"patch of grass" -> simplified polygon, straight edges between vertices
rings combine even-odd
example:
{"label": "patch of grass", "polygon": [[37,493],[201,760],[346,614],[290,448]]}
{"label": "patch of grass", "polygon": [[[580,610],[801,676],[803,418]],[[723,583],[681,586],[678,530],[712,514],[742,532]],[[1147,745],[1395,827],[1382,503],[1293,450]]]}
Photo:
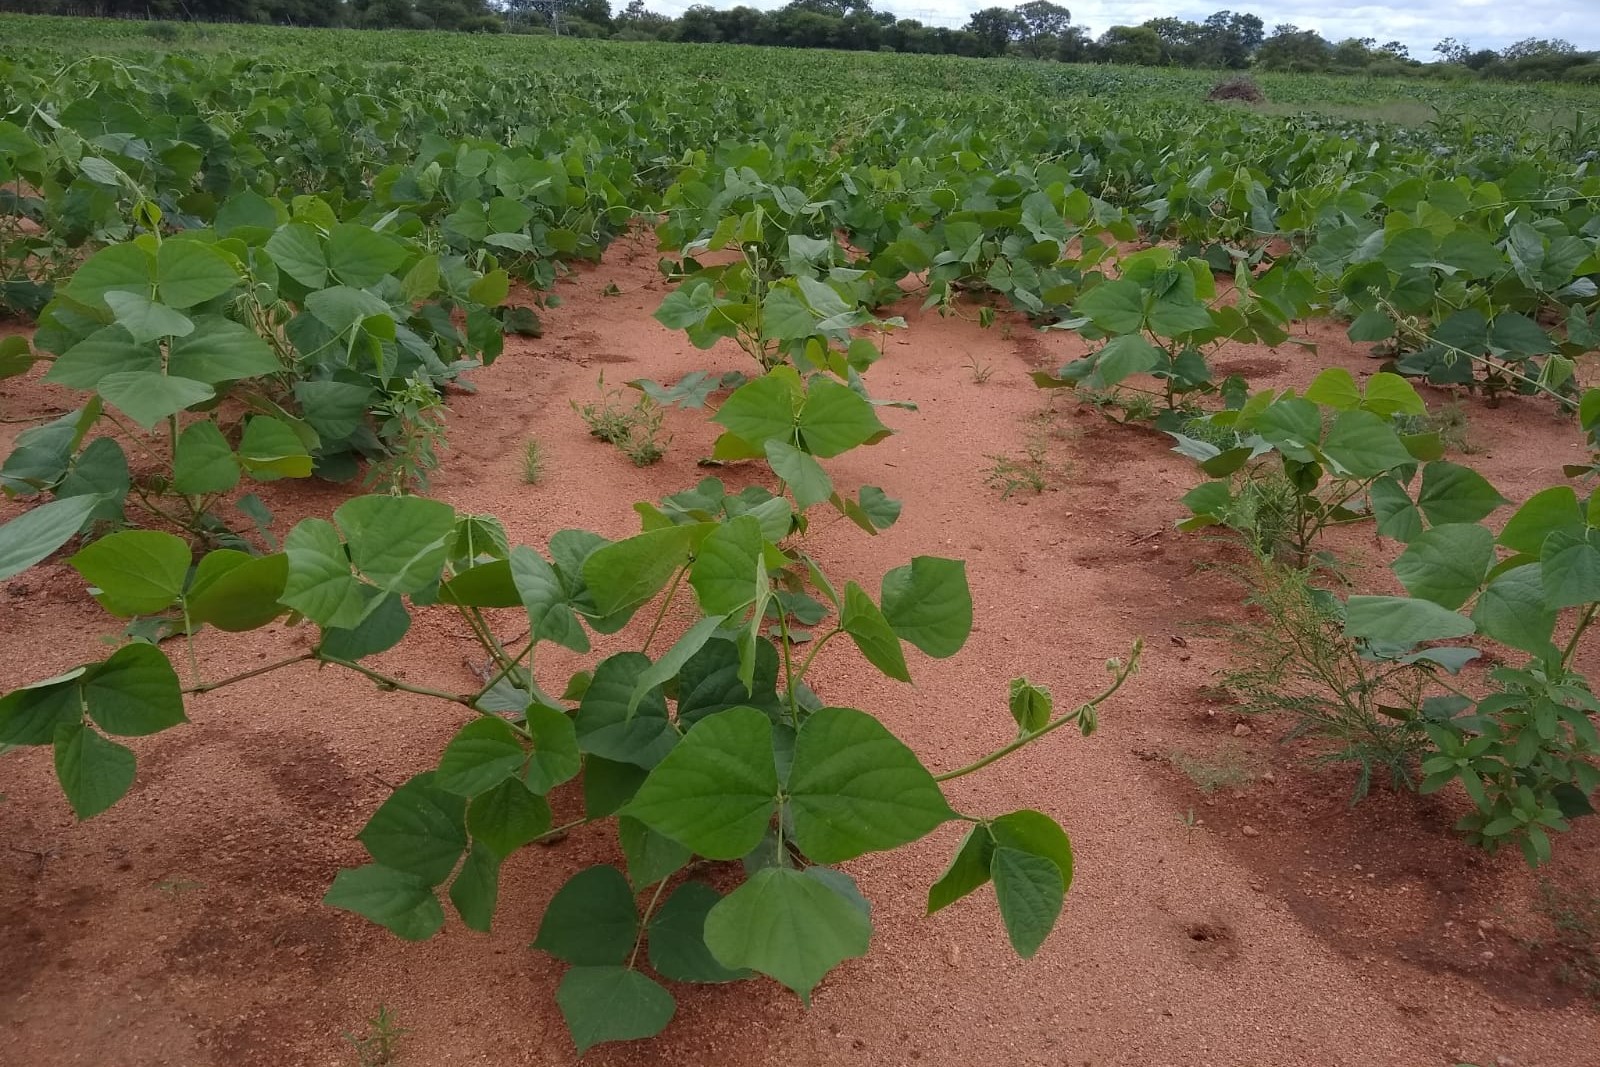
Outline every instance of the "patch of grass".
{"label": "patch of grass", "polygon": [[[1188,777],[1203,794],[1209,795],[1221,789],[1242,789],[1252,784],[1258,776],[1245,755],[1235,747],[1225,747],[1209,755],[1202,755],[1180,751],[1175,751],[1169,755],[1169,762]],[[1192,830],[1193,823],[1185,820],[1185,825]]]}
{"label": "patch of grass", "polygon": [[968,361],[964,364],[970,371],[973,381],[979,385],[987,384],[994,372],[992,365],[979,362],[976,357],[969,357]]}
{"label": "patch of grass", "polygon": [[1470,438],[1466,407],[1460,400],[1452,400],[1430,411],[1424,416],[1401,416],[1397,418],[1397,430],[1402,433],[1411,434],[1432,432],[1438,434],[1443,445],[1449,451],[1471,454],[1481,451]]}
{"label": "patch of grass", "polygon": [[1555,937],[1551,945],[1558,962],[1558,977],[1563,983],[1577,987],[1600,1007],[1600,893],[1587,889],[1563,887],[1546,878],[1540,884],[1540,900],[1535,909],[1555,927]]}
{"label": "patch of grass", "polygon": [[397,1055],[401,1039],[409,1031],[399,1026],[395,1013],[385,1005],[379,1005],[377,1013],[367,1020],[367,1034],[359,1036],[347,1031],[343,1036],[355,1051],[359,1067],[383,1067],[394,1062]]}
{"label": "patch of grass", "polygon": [[1068,475],[1067,466],[1050,460],[1048,445],[1042,432],[1033,432],[1027,438],[1023,458],[993,454],[988,456],[993,465],[985,472],[985,485],[1000,490],[1002,500],[1008,499],[1013,493],[1024,490],[1040,495]]}
{"label": "patch of grass", "polygon": [[1160,413],[1156,396],[1140,390],[1124,389],[1095,390],[1080,388],[1076,391],[1079,399],[1113,420],[1121,423],[1144,422],[1154,422]]}
{"label": "patch of grass", "polygon": [[543,473],[543,460],[542,447],[537,439],[529,438],[524,444],[521,460],[521,475],[523,483],[527,485],[535,485],[541,480]]}
{"label": "patch of grass", "polygon": [[598,381],[602,396],[599,402],[580,405],[574,400],[570,403],[585,423],[590,435],[617,447],[638,467],[654,464],[663,456],[670,437],[663,439],[664,414],[660,407],[647,396],[641,396],[630,406],[622,401],[623,389],[606,390],[603,374]]}

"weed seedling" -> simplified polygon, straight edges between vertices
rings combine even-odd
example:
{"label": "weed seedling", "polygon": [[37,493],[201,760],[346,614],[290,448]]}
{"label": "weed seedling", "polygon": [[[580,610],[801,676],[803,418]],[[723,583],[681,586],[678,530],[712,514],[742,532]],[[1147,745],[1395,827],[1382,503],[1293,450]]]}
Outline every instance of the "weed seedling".
{"label": "weed seedling", "polygon": [[1001,455],[987,456],[994,463],[985,474],[985,485],[1001,490],[1001,499],[1005,500],[1020,489],[1041,494],[1067,475],[1067,467],[1049,460],[1047,443],[1041,433],[1032,433],[1026,442],[1024,457],[1020,459]]}
{"label": "weed seedling", "polygon": [[602,373],[598,384],[603,393],[600,401],[582,405],[572,400],[571,405],[586,425],[591,436],[617,447],[637,466],[649,466],[663,457],[669,437],[663,440],[664,411],[647,396],[641,396],[630,407],[621,400],[623,393],[621,389],[606,390]]}
{"label": "weed seedling", "polygon": [[1209,757],[1204,757],[1184,752],[1174,752],[1168,757],[1171,764],[1186,775],[1203,794],[1209,795],[1220,789],[1238,789],[1252,784],[1256,776],[1243,754],[1235,749],[1226,748]]}
{"label": "weed seedling", "polygon": [[535,485],[541,480],[543,472],[543,462],[542,447],[536,439],[529,438],[524,444],[521,460],[521,473],[522,481],[527,485]]}
{"label": "weed seedling", "polygon": [[346,1032],[343,1036],[356,1052],[358,1067],[382,1067],[395,1061],[401,1039],[409,1031],[399,1026],[394,1012],[384,1005],[380,1005],[375,1015],[367,1020],[368,1033],[362,1036]]}
{"label": "weed seedling", "polygon": [[975,384],[984,385],[991,378],[994,372],[992,365],[979,362],[976,357],[970,357],[964,365],[968,368]]}

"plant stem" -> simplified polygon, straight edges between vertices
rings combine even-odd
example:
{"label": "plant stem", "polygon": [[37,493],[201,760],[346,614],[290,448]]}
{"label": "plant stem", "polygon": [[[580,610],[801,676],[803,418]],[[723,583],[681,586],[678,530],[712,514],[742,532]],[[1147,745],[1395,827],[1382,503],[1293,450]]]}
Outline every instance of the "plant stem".
{"label": "plant stem", "polygon": [[661,603],[641,651],[647,653],[664,619],[666,613],[675,596],[687,567],[681,567],[675,572],[666,594]]}
{"label": "plant stem", "polygon": [[342,667],[363,675],[375,682],[381,688],[430,697],[462,705],[480,716],[496,718],[505,723],[522,736],[531,739],[532,735],[526,728],[476,706],[477,694],[454,694],[430,687],[414,685],[351,661],[317,654],[314,658],[322,662]]}
{"label": "plant stem", "polygon": [[813,661],[824,645],[835,636],[845,632],[842,628],[835,628],[816,641],[802,663],[797,677],[802,681],[808,672]]}
{"label": "plant stem", "polygon": [[1115,694],[1136,670],[1142,647],[1142,642],[1136,642],[1128,660],[1120,666],[1111,684],[1098,694],[1069,712],[1062,714],[1038,730],[1023,736],[974,762],[958,769],[933,776],[936,782],[944,782],[973,773],[997,761],[1053,731],[1066,723],[1079,720],[1083,709],[1098,706]]}
{"label": "plant stem", "polygon": [[530,639],[509,663],[503,665],[497,674],[491,678],[473,698],[474,705],[485,696],[520,664],[521,660],[532,652],[536,643],[536,639]]}
{"label": "plant stem", "polygon": [[636,937],[635,944],[628,960],[627,969],[633,969],[639,952],[643,944],[649,921],[667,884],[667,879],[663,878],[657,885],[649,903],[640,918],[639,923],[639,932]]}
{"label": "plant stem", "polygon": [[1560,662],[1563,669],[1568,665],[1575,653],[1580,639],[1593,620],[1600,607],[1600,603],[1590,603],[1582,614],[1568,643],[1563,651]]}
{"label": "plant stem", "polygon": [[188,687],[183,690],[183,694],[201,694],[225,687],[288,666],[316,658],[314,652],[305,652],[222,679]]}

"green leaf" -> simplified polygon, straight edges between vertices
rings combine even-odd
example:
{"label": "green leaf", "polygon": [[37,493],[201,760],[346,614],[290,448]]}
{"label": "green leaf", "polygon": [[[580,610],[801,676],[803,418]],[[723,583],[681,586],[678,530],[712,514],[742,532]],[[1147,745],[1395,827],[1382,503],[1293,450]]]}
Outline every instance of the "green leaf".
{"label": "green leaf", "polygon": [[246,327],[214,315],[196,317],[194,332],[173,342],[169,348],[168,374],[193,379],[215,386],[223,383],[276,374],[284,369],[278,358],[264,340]]}
{"label": "green leaf", "polygon": [[484,845],[503,858],[547,832],[553,823],[551,809],[544,797],[533,793],[522,781],[509,777],[493,788],[474,797],[467,807],[466,826],[473,840]]}
{"label": "green leaf", "polygon": [[146,372],[159,374],[162,366],[161,354],[157,346],[136,344],[123,327],[112,325],[96,331],[76,343],[52,363],[42,380],[76,389],[96,389],[103,378],[116,373]]}
{"label": "green leaf", "polygon": [[574,720],[576,734],[581,751],[613,760],[635,763],[644,768],[655,767],[678,744],[678,736],[668,718],[665,699],[659,687],[649,687],[642,697],[636,696],[640,679],[651,667],[650,659],[638,652],[624,652],[609,657],[597,665],[593,678],[581,701]]}
{"label": "green leaf", "polygon": [[496,307],[503,304],[509,294],[510,278],[504,269],[496,269],[482,276],[469,287],[468,296],[473,302],[490,307]]}
{"label": "green leaf", "polygon": [[179,435],[174,466],[173,488],[183,494],[196,496],[231,490],[240,480],[239,464],[225,437],[213,421],[206,419],[191,424]]}
{"label": "green leaf", "polygon": [[530,705],[525,711],[525,725],[533,737],[534,749],[526,777],[529,788],[540,795],[577,776],[582,766],[582,758],[572,717],[558,709],[536,703]]}
{"label": "green leaf", "polygon": [[165,654],[153,645],[134,643],[122,647],[101,664],[90,669],[82,678],[83,703],[91,719],[108,734],[124,736],[145,736],[186,722],[180,682]]}
{"label": "green leaf", "polygon": [[360,289],[375,286],[404,262],[407,256],[406,250],[396,242],[366,226],[352,223],[341,223],[333,228],[328,235],[326,246],[326,264],[342,284]]}
{"label": "green leaf", "polygon": [[1423,529],[1422,516],[1403,487],[1393,477],[1385,476],[1375,481],[1370,488],[1370,496],[1379,534],[1404,543],[1409,543],[1419,536]]}
{"label": "green leaf", "polygon": [[275,264],[297,282],[309,289],[320,290],[327,284],[327,260],[323,250],[321,238],[314,227],[303,223],[290,223],[279,228],[266,243],[265,248]]}
{"label": "green leaf", "polygon": [[772,725],[767,716],[753,708],[735,708],[701,719],[655,768],[623,812],[709,859],[738,859],[752,850],[764,836],[777,803],[778,779],[774,763]]}
{"label": "green leaf", "polygon": [[1546,540],[1541,551],[1542,579],[1548,605],[1552,610],[1600,601],[1600,551],[1587,537],[1564,531],[1555,531]]}
{"label": "green leaf", "polygon": [[1117,384],[1134,374],[1148,372],[1159,366],[1163,358],[1161,350],[1137,333],[1112,338],[1095,355],[1095,368],[1083,384],[1090,389],[1105,389]]}
{"label": "green leaf", "polygon": [[589,756],[584,759],[582,784],[585,814],[591,820],[615,813],[630,801],[648,775],[648,771],[634,764],[609,760],[596,756]]}
{"label": "green leaf", "polygon": [[1135,334],[1144,322],[1143,291],[1137,283],[1126,279],[1103,281],[1086,292],[1073,303],[1073,312],[1088,318],[1101,330],[1113,334]]}
{"label": "green leaf", "polygon": [[927,914],[933,914],[990,882],[994,842],[988,826],[974,825],[969,830],[949,865],[941,876],[928,890]]}
{"label": "green leaf", "polygon": [[411,618],[401,597],[396,594],[385,594],[371,586],[361,585],[360,592],[362,599],[370,605],[364,609],[355,625],[347,627],[326,627],[316,649],[320,656],[347,661],[354,661],[389,650],[399,643],[410,630]]}
{"label": "green leaf", "polygon": [[256,557],[232,550],[214,550],[201,559],[185,597],[188,614],[193,621],[208,624],[226,632],[244,632],[261,627],[284,613],[280,600],[285,589],[288,573],[288,557],[282,553]]}
{"label": "green leaf", "polygon": [[1361,406],[1361,393],[1351,373],[1342,367],[1333,367],[1322,370],[1305,390],[1304,399],[1312,403],[1342,411],[1355,409]]}
{"label": "green leaf", "polygon": [[525,546],[516,546],[509,555],[512,580],[528,615],[531,634],[542,640],[546,638],[578,653],[587,653],[590,647],[588,638],[571,607],[566,589],[554,567],[534,550]]}
{"label": "green leaf", "polygon": [[522,606],[522,601],[514,580],[510,560],[493,559],[468,567],[440,585],[439,598],[441,603],[464,606],[503,608]]}
{"label": "green leaf", "polygon": [[825,974],[842,961],[866,954],[871,934],[871,921],[852,901],[822,881],[790,868],[768,867],[757,872],[710,910],[704,925],[705,943],[718,962],[729,969],[749,968],[776,979],[809,1003],[810,993]]}
{"label": "green leaf", "polygon": [[0,338],[0,380],[19,376],[28,372],[40,356],[33,351],[27,338],[21,336],[14,335]]}
{"label": "green leaf", "polygon": [[989,827],[997,847],[1017,850],[1046,858],[1055,864],[1059,870],[1064,890],[1071,888],[1074,872],[1074,854],[1068,834],[1052,819],[1038,810],[1024,809],[995,818]]}
{"label": "green leaf", "polygon": [[1426,407],[1411,383],[1399,375],[1387,372],[1379,372],[1371,377],[1367,384],[1365,398],[1360,406],[1386,420],[1402,413],[1421,417],[1426,414]]}
{"label": "green leaf", "polygon": [[866,443],[888,432],[888,428],[879,420],[871,403],[846,385],[821,377],[813,379],[799,418],[799,428],[805,451],[823,458],[830,458]]}
{"label": "green leaf", "polygon": [[731,969],[721,965],[706,947],[704,929],[707,915],[723,898],[717,890],[702,882],[688,880],[671,893],[656,912],[649,925],[648,951],[651,966],[661,976],[673,981],[700,983],[726,983],[750,977],[752,972],[742,969]]}
{"label": "green leaf", "polygon": [[83,700],[79,679],[86,675],[93,665],[78,667],[63,674],[18,688],[0,698],[0,746],[52,744],[58,726],[82,722]]}
{"label": "green leaf", "polygon": [[443,909],[429,883],[415,875],[376,864],[369,864],[359,868],[341,870],[323,900],[325,905],[356,913],[388,929],[403,939],[411,941],[426,940],[439,930],[444,922]]}
{"label": "green leaf", "polygon": [[793,434],[797,421],[798,379],[792,370],[781,368],[748,382],[733,392],[721,405],[712,420],[743,440],[759,448],[772,439],[788,440]]}
{"label": "green leaf", "polygon": [[466,800],[440,788],[435,782],[433,772],[427,772],[413,777],[389,796],[368,821],[358,837],[378,864],[416,876],[430,886],[440,884],[449,876],[467,845],[465,822]]}
{"label": "green leaf", "polygon": [[110,535],[91,544],[73,556],[68,562],[96,589],[95,598],[110,613],[124,617],[157,613],[169,607],[182,593],[191,560],[191,550],[183,540],[173,535],[158,531],[130,530]]}
{"label": "green leaf", "polygon": [[963,562],[920,555],[909,564],[887,572],[883,579],[881,597],[883,615],[898,636],[934,658],[948,658],[961,649],[970,633],[973,619],[972,603]]}
{"label": "green leaf", "polygon": [[912,752],[872,716],[855,709],[831,707],[815,711],[800,726],[786,788],[796,844],[813,861],[832,864],[875,851],[883,851],[919,839],[955,815],[931,775]]}
{"label": "green leaf", "polygon": [[628,877],[635,888],[642,889],[665,879],[683,867],[692,856],[691,851],[674,840],[656,831],[637,819],[625,815],[619,817],[617,826],[619,843],[626,859]]}
{"label": "green leaf", "polygon": [[1507,501],[1475,470],[1444,461],[1434,461],[1423,468],[1422,487],[1418,497],[1418,504],[1430,523],[1437,525],[1457,523],[1476,523]]}
{"label": "green leaf", "polygon": [[1496,316],[1492,325],[1489,339],[1491,346],[1514,357],[1525,357],[1548,353],[1554,350],[1553,342],[1543,329],[1526,316],[1513,312],[1504,312]]}
{"label": "green leaf", "polygon": [[1369,308],[1358,315],[1351,323],[1347,330],[1348,339],[1357,343],[1382,341],[1394,336],[1396,329],[1395,323],[1388,313],[1379,308]]}
{"label": "green leaf", "polygon": [[852,580],[846,584],[844,609],[841,618],[841,625],[869,661],[887,676],[903,682],[909,682],[910,678],[898,637],[883,614],[866,593]]}
{"label": "green leaf", "polygon": [[545,911],[532,946],[578,967],[602,966],[622,963],[633,949],[638,933],[639,922],[633,891],[622,873],[614,866],[598,865],[581,870],[567,881],[551,900]]}
{"label": "green leaf", "polygon": [[[237,453],[238,462],[258,480],[269,481],[284,477],[296,478],[309,477],[312,472],[313,461],[299,435],[284,421],[268,416],[256,415],[251,417],[244,430]],[[360,499],[348,503],[360,504]]]}
{"label": "green leaf", "polygon": [[784,441],[773,439],[766,442],[764,452],[769,465],[775,474],[784,481],[794,496],[797,508],[802,510],[829,499],[834,490],[831,479],[815,458]]}
{"label": "green leaf", "polygon": [[1556,610],[1547,605],[1540,564],[1532,563],[1513,568],[1498,575],[1483,589],[1474,607],[1472,618],[1479,632],[1495,640],[1537,656],[1544,655],[1550,647],[1557,616]]}
{"label": "green leaf", "polygon": [[1412,597],[1420,597],[1452,610],[1461,607],[1478,589],[1495,560],[1494,536],[1487,528],[1475,523],[1465,522],[1435,526],[1415,538],[1390,567]]}
{"label": "green leaf", "polygon": [[210,300],[227,292],[241,282],[239,272],[226,258],[210,246],[194,240],[170,239],[161,243],[156,262],[157,291],[162,302],[172,308],[185,309]]}
{"label": "green leaf", "polygon": [[689,561],[689,556],[716,527],[711,522],[654,529],[598,548],[583,561],[582,574],[599,616],[610,616],[635,611],[661,591],[675,572]]}
{"label": "green leaf", "polygon": [[608,1042],[651,1038],[663,1031],[673,1018],[677,1002],[665,988],[639,972],[619,966],[581,966],[568,971],[557,990],[557,1001],[580,1057],[596,1045]]}
{"label": "green leaf", "polygon": [[195,324],[189,318],[165,305],[154,303],[141,294],[113,291],[106,294],[105,299],[114,314],[117,324],[127,331],[135,343],[144,344],[166,337],[182,337],[194,332]]}
{"label": "green leaf", "polygon": [[494,787],[520,771],[528,756],[515,730],[502,718],[488,716],[475,719],[465,725],[455,734],[442,753],[434,781],[440,788],[464,797],[473,797]]}
{"label": "green leaf", "polygon": [[1587,524],[1575,491],[1570,486],[1558,485],[1541,491],[1528,499],[1512,516],[1501,531],[1499,543],[1515,552],[1538,556],[1547,537],[1558,530],[1581,536]]}
{"label": "green leaf", "polygon": [[285,552],[289,561],[289,571],[281,602],[325,627],[350,627],[360,622],[367,602],[361,591],[361,585],[352,574],[348,557],[334,526],[325,520],[312,518],[298,522],[285,539]]}
{"label": "green leaf", "polygon": [[156,371],[131,371],[106,374],[100,378],[95,388],[104,400],[120,409],[144,429],[149,430],[162,420],[187,408],[211,399],[216,395],[214,389],[202,381],[167,375]]}
{"label": "green leaf", "polygon": [[628,711],[630,716],[649,691],[668,683],[677,677],[685,663],[697,653],[719,630],[727,620],[727,616],[715,615],[700,618],[654,663],[636,678],[633,691],[629,698]]}
{"label": "green leaf", "polygon": [[1389,422],[1368,411],[1354,410],[1340,413],[1328,431],[1322,445],[1323,455],[1341,471],[1357,478],[1373,477],[1413,461]]}
{"label": "green leaf", "polygon": [[57,778],[77,818],[83,821],[106,810],[123,797],[131,786],[135,776],[135,756],[131,750],[106,738],[81,722],[62,722],[56,728],[54,738],[54,764]]}
{"label": "green leaf", "polygon": [[704,612],[709,616],[725,616],[744,609],[755,601],[757,590],[757,566],[762,554],[765,540],[759,520],[749,515],[741,515],[720,525],[702,542],[689,573],[689,582],[694,589]]}
{"label": "green leaf", "polygon": [[455,510],[445,503],[412,496],[371,495],[348,500],[335,511],[334,520],[344,532],[355,567],[380,588],[409,595],[427,589],[438,580],[448,555],[449,543],[455,524]]}
{"label": "green leaf", "polygon": [[490,932],[497,901],[500,857],[488,847],[480,843],[475,843],[450,888],[450,898],[466,926],[480,932]]}
{"label": "green leaf", "polygon": [[1476,630],[1470,619],[1429,601],[1406,597],[1357,595],[1349,598],[1346,605],[1345,635],[1409,647],[1425,641],[1459,638],[1472,634]]}
{"label": "green leaf", "polygon": [[1024,959],[1034,956],[1053,928],[1064,903],[1065,887],[1060,867],[1050,858],[1003,846],[995,849],[990,866],[1002,918],[1015,951]]}
{"label": "green leaf", "polygon": [[1053,699],[1048,689],[1031,685],[1024,677],[1012,679],[1009,688],[1009,710],[1019,729],[1019,737],[1035,733],[1049,723],[1053,710]]}
{"label": "green leaf", "polygon": [[97,497],[83,496],[55,500],[36,507],[0,526],[0,582],[27,569],[52,554],[79,532],[99,503]]}
{"label": "green leaf", "polygon": [[150,296],[155,278],[155,259],[139,245],[129,243],[109,246],[92,255],[79,266],[62,292],[71,299],[94,308],[107,307],[104,296],[110,292],[125,292]]}

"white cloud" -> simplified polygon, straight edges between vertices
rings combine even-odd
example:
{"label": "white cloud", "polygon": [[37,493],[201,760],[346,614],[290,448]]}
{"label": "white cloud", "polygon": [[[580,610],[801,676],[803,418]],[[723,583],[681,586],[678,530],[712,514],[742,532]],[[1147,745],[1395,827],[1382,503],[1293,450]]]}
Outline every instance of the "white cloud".
{"label": "white cloud", "polygon": [[[1256,3],[1194,2],[1190,0],[1058,0],[1071,10],[1074,23],[1088,27],[1096,36],[1113,24],[1132,25],[1167,15],[1199,21],[1223,7],[1260,16],[1270,32],[1274,24],[1289,23],[1316,30],[1332,41],[1356,36],[1404,42],[1416,58],[1431,59],[1431,47],[1444,37],[1454,37],[1476,48],[1500,48],[1529,36],[1565,38],[1584,50],[1600,50],[1600,0],[1412,0],[1405,6],[1382,4],[1344,5],[1293,0]],[[993,5],[1014,6],[1009,0],[874,0],[875,6],[932,25],[961,27],[971,12]],[[645,0],[651,9],[676,16],[694,0]],[[751,6],[766,9],[781,7],[788,0],[744,0]],[[734,7],[740,0],[704,0],[718,8]],[[625,0],[613,0],[615,8]]]}

